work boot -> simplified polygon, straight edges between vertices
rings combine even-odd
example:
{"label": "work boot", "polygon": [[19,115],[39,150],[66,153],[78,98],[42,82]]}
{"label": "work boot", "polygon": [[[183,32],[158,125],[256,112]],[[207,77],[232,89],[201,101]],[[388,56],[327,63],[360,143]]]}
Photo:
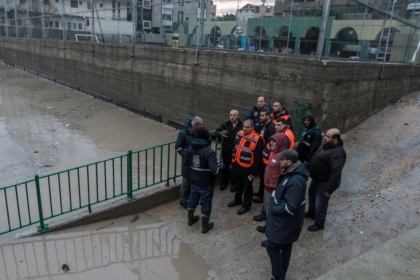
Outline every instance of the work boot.
{"label": "work boot", "polygon": [[209,223],[209,216],[202,216],[202,233],[205,233],[211,230],[214,226],[214,224],[213,223]]}
{"label": "work boot", "polygon": [[233,193],[235,192],[235,187],[236,186],[232,185],[230,187],[230,192]]}
{"label": "work boot", "polygon": [[199,220],[199,216],[198,215],[194,216],[194,213],[195,209],[188,209],[188,225],[190,226],[192,225]]}

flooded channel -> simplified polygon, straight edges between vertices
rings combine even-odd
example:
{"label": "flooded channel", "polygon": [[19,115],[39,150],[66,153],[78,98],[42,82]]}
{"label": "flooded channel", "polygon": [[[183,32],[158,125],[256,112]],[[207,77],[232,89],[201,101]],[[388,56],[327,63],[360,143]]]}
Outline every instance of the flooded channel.
{"label": "flooded channel", "polygon": [[[134,114],[125,110],[62,86],[10,67],[0,64],[0,151],[2,158],[0,165],[0,186],[6,186],[33,179],[36,174],[43,175],[105,159],[158,144],[175,140],[178,132],[172,128]],[[160,222],[150,212],[134,217],[126,217],[113,221],[113,224],[97,231],[104,223],[72,229],[30,238],[16,239],[13,232],[0,237],[0,279],[152,279],[215,279],[214,272],[205,266],[201,260],[191,253],[187,245],[173,235],[164,224]],[[31,188],[25,195],[24,190],[0,192],[0,196],[7,196],[10,203],[14,198],[24,200],[36,196]],[[86,199],[86,195],[73,193],[74,201]],[[61,268],[62,263],[68,263],[70,270],[66,275]],[[74,174],[65,176],[63,180],[74,181]],[[33,210],[28,208],[21,211],[29,215]],[[99,176],[107,178],[102,174],[107,171],[103,167]],[[59,201],[53,194],[51,201]],[[134,176],[134,182],[141,180]],[[5,218],[4,209],[1,217]]]}

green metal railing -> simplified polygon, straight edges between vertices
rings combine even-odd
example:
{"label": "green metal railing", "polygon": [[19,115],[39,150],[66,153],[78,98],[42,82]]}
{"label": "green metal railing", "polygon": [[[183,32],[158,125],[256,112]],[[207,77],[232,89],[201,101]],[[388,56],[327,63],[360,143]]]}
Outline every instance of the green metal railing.
{"label": "green metal railing", "polygon": [[[90,214],[94,205],[124,196],[128,199],[133,199],[133,193],[142,189],[164,183],[168,186],[171,180],[175,182],[176,178],[181,176],[181,159],[175,151],[175,141],[170,142],[133,152],[129,151],[125,154],[65,170],[45,175],[36,175],[34,179],[0,188],[0,235],[39,223],[38,231],[45,231],[49,226],[44,222],[49,219],[86,208]],[[291,111],[292,117],[296,120],[294,124],[295,135],[301,135],[303,130],[301,119],[306,113],[310,105]],[[220,160],[222,139],[215,137],[212,142],[212,147],[216,152]]]}

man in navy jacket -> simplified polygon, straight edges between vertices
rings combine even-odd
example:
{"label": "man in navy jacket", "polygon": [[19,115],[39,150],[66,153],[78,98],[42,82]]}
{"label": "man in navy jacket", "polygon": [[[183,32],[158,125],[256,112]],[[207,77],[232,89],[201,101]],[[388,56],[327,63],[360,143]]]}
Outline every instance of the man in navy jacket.
{"label": "man in navy jacket", "polygon": [[305,199],[306,185],[309,174],[305,166],[298,160],[299,156],[297,152],[289,149],[282,152],[279,156],[281,161],[281,165],[285,172],[280,178],[275,191],[272,194],[274,201],[268,214],[265,233],[268,240],[264,244],[271,261],[273,279],[284,279],[289,265],[293,243],[298,240],[303,226],[306,200]]}

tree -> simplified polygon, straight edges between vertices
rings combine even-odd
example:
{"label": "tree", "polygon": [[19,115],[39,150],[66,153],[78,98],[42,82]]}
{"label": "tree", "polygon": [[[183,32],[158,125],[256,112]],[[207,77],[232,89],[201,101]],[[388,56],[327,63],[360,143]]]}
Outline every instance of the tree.
{"label": "tree", "polygon": [[236,21],[236,16],[233,14],[227,14],[220,16],[216,16],[216,20],[219,21]]}

